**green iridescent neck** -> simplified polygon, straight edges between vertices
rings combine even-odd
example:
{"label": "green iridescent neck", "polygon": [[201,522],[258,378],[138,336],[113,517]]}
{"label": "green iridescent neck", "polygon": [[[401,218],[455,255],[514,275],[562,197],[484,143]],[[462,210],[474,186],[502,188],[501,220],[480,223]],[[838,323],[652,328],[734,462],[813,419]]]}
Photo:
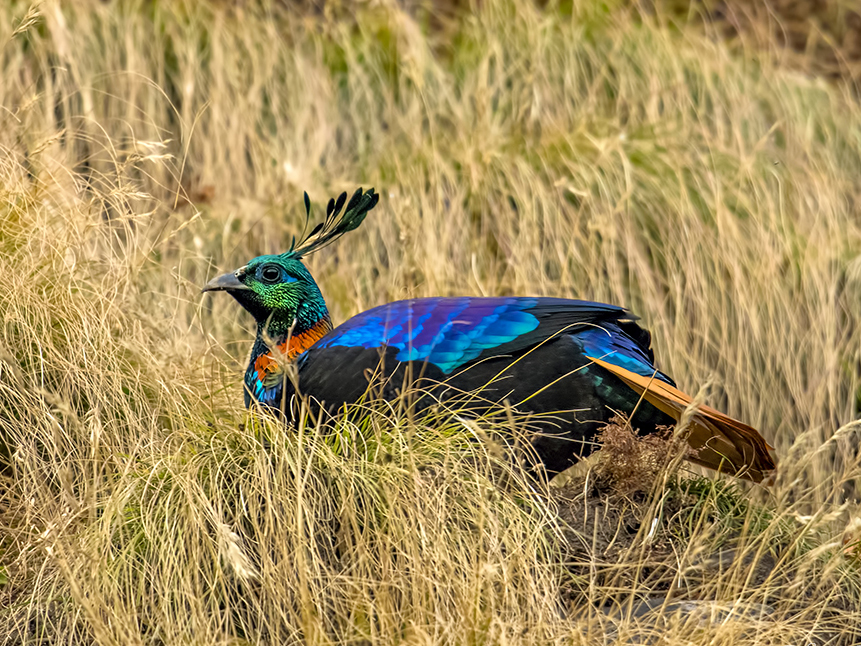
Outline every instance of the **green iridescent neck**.
{"label": "green iridescent neck", "polygon": [[294,284],[289,296],[284,298],[271,312],[266,318],[257,319],[259,334],[263,332],[278,343],[282,342],[288,335],[297,336],[302,334],[323,324],[331,328],[330,318],[326,304],[317,286],[312,282],[306,282],[299,288]]}

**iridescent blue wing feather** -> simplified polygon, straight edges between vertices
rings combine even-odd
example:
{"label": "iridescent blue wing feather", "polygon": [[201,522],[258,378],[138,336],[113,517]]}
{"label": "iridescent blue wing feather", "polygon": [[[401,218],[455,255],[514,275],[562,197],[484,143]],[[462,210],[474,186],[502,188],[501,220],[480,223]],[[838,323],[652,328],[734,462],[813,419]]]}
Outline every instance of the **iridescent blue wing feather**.
{"label": "iridescent blue wing feather", "polygon": [[581,348],[583,353],[588,357],[605,361],[618,366],[645,377],[652,377],[673,385],[673,381],[666,375],[657,370],[654,366],[649,346],[639,343],[622,328],[616,324],[606,324],[581,330],[573,335],[574,340]]}
{"label": "iridescent blue wing feather", "polygon": [[[317,343],[315,348],[346,347],[381,348],[398,348],[398,361],[424,361],[436,365],[447,375],[473,360],[488,356],[515,353],[562,334],[569,334],[582,346],[584,353],[597,355],[641,374],[654,372],[646,334],[645,339],[632,337],[623,327],[634,318],[623,308],[594,302],[560,299],[512,297],[508,298],[463,298],[435,298],[399,301],[369,310],[347,321]],[[629,323],[630,327],[643,334],[641,329]]]}

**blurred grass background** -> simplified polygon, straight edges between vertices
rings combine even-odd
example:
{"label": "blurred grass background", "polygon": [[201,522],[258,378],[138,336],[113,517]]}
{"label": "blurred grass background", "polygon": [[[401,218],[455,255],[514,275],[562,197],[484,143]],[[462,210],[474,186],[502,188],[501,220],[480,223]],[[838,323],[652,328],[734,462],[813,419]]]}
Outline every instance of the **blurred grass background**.
{"label": "blurred grass background", "polygon": [[[841,534],[857,517],[861,288],[861,111],[857,102],[858,10],[839,2],[633,5],[624,2],[489,0],[476,4],[319,3],[142,1],[7,3],[0,10],[0,426],[3,443],[0,614],[8,643],[394,643],[573,642],[603,639],[587,611],[618,596],[618,584],[566,574],[556,541],[554,504],[513,473],[515,496],[495,495],[494,458],[453,441],[445,419],[419,428],[390,415],[340,430],[346,438],[375,433],[385,451],[341,457],[316,429],[263,442],[241,406],[241,378],[253,324],[230,299],[202,299],[198,288],[216,272],[235,268],[254,255],[282,251],[302,224],[301,191],[319,205],[339,191],[374,185],[382,201],[361,229],[308,261],[337,322],[365,308],[404,296],[529,294],[595,299],[629,306],[653,332],[658,364],[691,393],[708,384],[707,402],[761,429],[783,461],[776,485],[760,497],[774,520],[749,549],[757,554],[779,537],[787,579],[756,583],[742,562],[689,594],[730,602],[783,600],[781,621],[675,625],[667,638],[698,643],[789,643],[838,615],[847,627],[861,619],[857,577],[843,555]],[[678,567],[722,540],[707,528],[721,514],[705,503]],[[611,567],[643,571],[649,560],[633,547]],[[648,576],[624,584],[631,599],[649,594]],[[559,615],[559,599],[572,588],[576,613]],[[325,550],[315,536],[340,536]],[[446,523],[455,508],[463,525]]]}

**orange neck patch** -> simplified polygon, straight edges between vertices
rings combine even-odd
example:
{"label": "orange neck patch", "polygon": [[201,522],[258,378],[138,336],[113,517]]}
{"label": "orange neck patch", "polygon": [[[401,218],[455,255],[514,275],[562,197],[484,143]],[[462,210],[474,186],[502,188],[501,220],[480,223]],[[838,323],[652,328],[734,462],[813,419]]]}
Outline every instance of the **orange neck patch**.
{"label": "orange neck patch", "polygon": [[328,313],[313,326],[304,332],[291,335],[283,342],[276,346],[279,355],[279,359],[274,358],[272,349],[256,357],[254,365],[258,381],[262,382],[271,374],[277,372],[279,361],[292,361],[311,347],[318,340],[333,329]]}

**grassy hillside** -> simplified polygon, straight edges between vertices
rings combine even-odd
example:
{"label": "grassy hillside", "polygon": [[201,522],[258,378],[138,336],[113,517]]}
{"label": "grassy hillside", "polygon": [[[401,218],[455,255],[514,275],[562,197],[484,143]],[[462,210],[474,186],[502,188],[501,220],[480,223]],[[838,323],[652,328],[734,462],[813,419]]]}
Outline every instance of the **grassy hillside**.
{"label": "grassy hillside", "polygon": [[[629,15],[624,7],[582,0],[536,9],[529,1],[493,0],[439,30],[388,2],[298,14],[280,5],[152,0],[144,2],[8,3],[0,9],[0,435],[0,633],[7,643],[584,643],[625,642],[636,622],[626,614],[649,595],[715,601],[706,618],[676,619],[664,603],[666,643],[852,643],[861,620],[861,583],[852,551],[860,476],[857,415],[861,383],[861,109],[846,89],[772,65],[758,54]],[[233,269],[254,255],[284,250],[302,224],[302,190],[317,204],[359,185],[376,187],[382,202],[359,230],[308,260],[336,320],[405,295],[528,294],[596,299],[630,306],[652,331],[660,368],[705,401],[761,429],[783,461],[773,489],[740,492],[713,481],[680,481],[669,466],[625,496],[589,491],[588,482],[550,492],[527,480],[498,444],[515,422],[492,418],[475,425],[448,414],[411,421],[380,405],[324,430],[310,422],[294,433],[246,415],[239,389],[252,323],[231,299],[201,297],[199,289],[216,271]],[[721,550],[737,554],[729,565],[706,565]]]}

